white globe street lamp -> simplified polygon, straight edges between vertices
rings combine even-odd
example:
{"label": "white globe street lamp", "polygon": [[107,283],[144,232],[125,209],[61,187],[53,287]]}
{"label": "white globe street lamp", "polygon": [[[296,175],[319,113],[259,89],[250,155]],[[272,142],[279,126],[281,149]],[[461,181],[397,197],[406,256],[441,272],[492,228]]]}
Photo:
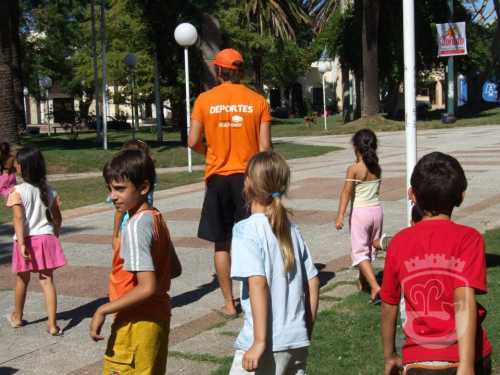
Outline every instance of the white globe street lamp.
{"label": "white globe street lamp", "polygon": [[[189,79],[189,67],[188,48],[196,43],[198,38],[198,34],[196,28],[192,24],[188,23],[180,23],[176,28],[174,33],[174,37],[177,43],[184,48],[185,74],[186,105],[187,127],[187,134],[189,137],[190,123],[190,102]],[[191,150],[188,145],[188,171],[192,173],[192,159]]]}
{"label": "white globe street lamp", "polygon": [[331,63],[328,61],[322,61],[320,60],[318,64],[318,70],[322,76],[323,101],[323,109],[324,109],[323,113],[324,119],[324,129],[326,132],[327,128],[327,118],[326,101],[325,80],[326,73],[331,70],[332,70]]}
{"label": "white globe street lamp", "polygon": [[51,78],[47,76],[40,78],[39,83],[40,87],[45,98],[46,110],[45,108],[46,114],[46,119],[48,126],[48,136],[51,136],[51,127],[49,113],[50,109],[49,105],[48,92],[51,87],[52,87],[53,83]]}
{"label": "white globe street lamp", "polygon": [[27,87],[24,87],[23,90],[23,95],[24,101],[23,99],[24,115],[24,119],[25,129],[27,129],[28,123],[28,113],[27,109],[28,105],[27,104],[27,100],[29,100],[28,95],[29,95],[29,91]]}

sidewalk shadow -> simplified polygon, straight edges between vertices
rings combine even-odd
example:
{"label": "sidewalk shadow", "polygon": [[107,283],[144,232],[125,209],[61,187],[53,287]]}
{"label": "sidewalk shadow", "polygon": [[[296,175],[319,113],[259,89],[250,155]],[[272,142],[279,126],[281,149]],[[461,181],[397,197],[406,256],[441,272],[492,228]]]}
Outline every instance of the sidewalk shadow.
{"label": "sidewalk shadow", "polygon": [[500,267],[500,255],[496,254],[488,253],[486,253],[486,260],[487,268],[489,268]]}
{"label": "sidewalk shadow", "polygon": [[319,272],[320,286],[321,288],[325,285],[332,279],[336,276],[335,272],[326,271],[322,271],[326,266],[325,264],[321,263],[315,263],[315,265]]}
{"label": "sidewalk shadow", "polygon": [[[83,320],[87,318],[91,318],[97,309],[99,307],[109,301],[107,297],[103,297],[77,307],[73,309],[58,313],[56,317],[58,321],[69,321],[66,326],[62,327],[63,333],[71,329],[80,324]],[[30,321],[26,324],[36,324],[47,320],[47,317],[33,321]]]}
{"label": "sidewalk shadow", "polygon": [[212,280],[208,283],[201,285],[196,289],[183,293],[172,298],[171,302],[172,304],[172,308],[184,306],[195,302],[199,300],[204,296],[208,294],[217,289],[218,289],[219,285],[217,281],[216,275],[212,275]]}
{"label": "sidewalk shadow", "polygon": [[19,370],[11,367],[8,367],[0,366],[0,375],[9,375],[13,374],[17,372],[19,372]]}

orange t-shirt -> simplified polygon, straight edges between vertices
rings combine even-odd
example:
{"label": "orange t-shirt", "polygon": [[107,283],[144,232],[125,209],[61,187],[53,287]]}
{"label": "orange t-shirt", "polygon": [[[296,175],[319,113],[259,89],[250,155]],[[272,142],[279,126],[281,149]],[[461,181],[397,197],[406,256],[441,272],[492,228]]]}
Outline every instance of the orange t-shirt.
{"label": "orange t-shirt", "polygon": [[248,160],[255,154],[259,152],[259,137],[261,124],[270,124],[272,119],[267,102],[265,98],[241,84],[225,83],[199,95],[195,102],[191,118],[202,123],[207,144],[205,179],[214,174],[227,175],[238,173],[244,173]]}
{"label": "orange t-shirt", "polygon": [[155,271],[157,286],[156,294],[141,304],[128,310],[117,313],[115,320],[127,321],[136,320],[169,320],[171,311],[169,292],[171,276],[171,266],[173,246],[166,224],[160,212],[154,208],[137,212],[128,222],[113,253],[113,260],[112,269],[109,279],[109,296],[110,302],[118,299],[138,285],[136,272],[145,271]]}

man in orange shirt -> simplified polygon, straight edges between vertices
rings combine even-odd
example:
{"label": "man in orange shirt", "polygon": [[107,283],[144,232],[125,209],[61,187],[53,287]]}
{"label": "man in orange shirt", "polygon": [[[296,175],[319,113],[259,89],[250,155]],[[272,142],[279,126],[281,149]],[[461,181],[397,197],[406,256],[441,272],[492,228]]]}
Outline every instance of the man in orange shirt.
{"label": "man in orange shirt", "polygon": [[[220,85],[199,95],[194,105],[188,143],[189,147],[205,156],[205,170],[206,192],[197,237],[213,242],[215,246],[214,264],[217,276],[225,301],[221,311],[224,316],[231,317],[236,315],[236,309],[234,304],[230,274],[230,247],[233,225],[248,216],[248,210],[245,206],[243,195],[244,174],[248,160],[255,154],[271,148],[270,124],[272,119],[266,99],[240,83],[243,70],[243,59],[240,53],[233,49],[224,49],[217,54],[214,63]],[[202,141],[204,135],[206,146]]]}

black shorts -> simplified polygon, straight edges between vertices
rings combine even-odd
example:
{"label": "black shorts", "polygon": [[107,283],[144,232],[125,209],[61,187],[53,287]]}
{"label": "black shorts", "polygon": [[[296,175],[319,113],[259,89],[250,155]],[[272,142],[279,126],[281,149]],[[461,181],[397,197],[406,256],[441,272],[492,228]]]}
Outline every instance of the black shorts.
{"label": "black shorts", "polygon": [[208,178],[205,195],[198,231],[198,237],[213,242],[222,242],[229,241],[232,236],[232,229],[235,223],[248,217],[249,213],[244,200],[243,195],[244,174],[239,173],[225,176],[221,175],[213,175]]}

